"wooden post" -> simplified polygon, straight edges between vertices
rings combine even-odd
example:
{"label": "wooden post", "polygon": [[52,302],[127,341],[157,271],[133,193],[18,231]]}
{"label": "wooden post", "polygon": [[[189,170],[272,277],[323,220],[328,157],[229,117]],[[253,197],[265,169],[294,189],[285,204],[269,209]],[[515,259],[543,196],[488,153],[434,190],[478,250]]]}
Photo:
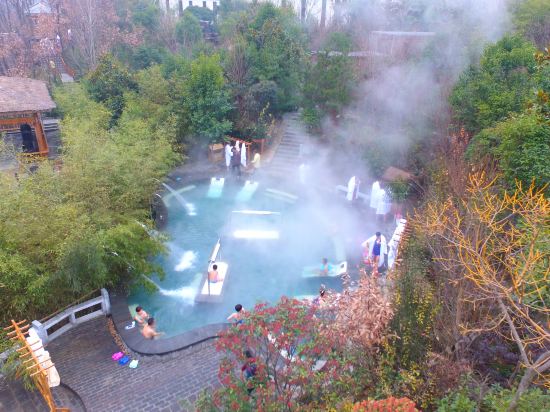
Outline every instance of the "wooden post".
{"label": "wooden post", "polygon": [[42,123],[39,112],[35,112],[33,115],[33,123],[37,140],[39,153],[44,156],[48,156],[49,150]]}
{"label": "wooden post", "polygon": [[17,351],[24,365],[30,362],[30,365],[25,367],[26,371],[32,379],[45,401],[49,408],[50,412],[70,412],[70,408],[57,407],[49,386],[46,369],[54,365],[53,364],[47,368],[43,368],[41,363],[34,353],[34,351],[29,344],[26,339],[24,330],[28,329],[28,325],[19,326],[26,321],[16,322],[11,319],[11,325],[3,330],[8,331],[8,335],[12,341],[17,342],[22,346]]}

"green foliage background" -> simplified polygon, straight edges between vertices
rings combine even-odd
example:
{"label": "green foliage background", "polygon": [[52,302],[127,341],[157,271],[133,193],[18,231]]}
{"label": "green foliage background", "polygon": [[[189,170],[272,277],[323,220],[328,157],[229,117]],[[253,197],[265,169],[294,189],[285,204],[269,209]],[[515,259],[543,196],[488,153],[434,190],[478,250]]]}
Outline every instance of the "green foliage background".
{"label": "green foliage background", "polygon": [[115,128],[109,129],[111,114],[107,108],[91,100],[82,86],[74,84],[57,89],[54,94],[60,110],[63,114],[62,131],[64,150],[62,157],[63,167],[59,169],[51,162],[43,162],[34,173],[0,174],[0,305],[4,308],[0,321],[4,324],[8,319],[39,318],[87,292],[100,287],[111,287],[134,280],[139,280],[142,274],[163,273],[149,258],[165,251],[161,237],[149,235],[149,200],[159,181],[178,159],[166,130],[141,118],[124,113]]}

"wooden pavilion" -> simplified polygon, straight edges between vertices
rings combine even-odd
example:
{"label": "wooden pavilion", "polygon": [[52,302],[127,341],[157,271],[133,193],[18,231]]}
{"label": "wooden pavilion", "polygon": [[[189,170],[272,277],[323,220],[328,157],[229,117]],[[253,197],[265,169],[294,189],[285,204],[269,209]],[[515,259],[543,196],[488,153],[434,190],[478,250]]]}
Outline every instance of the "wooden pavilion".
{"label": "wooden pavilion", "polygon": [[48,111],[56,107],[47,89],[45,82],[33,79],[16,77],[6,77],[0,76],[0,131],[19,130],[23,133],[26,128],[31,134],[30,128],[34,129],[36,140],[30,135],[26,142],[23,135],[23,150],[29,154],[37,154],[41,156],[47,156],[49,152],[48,146],[41,118],[41,112]]}

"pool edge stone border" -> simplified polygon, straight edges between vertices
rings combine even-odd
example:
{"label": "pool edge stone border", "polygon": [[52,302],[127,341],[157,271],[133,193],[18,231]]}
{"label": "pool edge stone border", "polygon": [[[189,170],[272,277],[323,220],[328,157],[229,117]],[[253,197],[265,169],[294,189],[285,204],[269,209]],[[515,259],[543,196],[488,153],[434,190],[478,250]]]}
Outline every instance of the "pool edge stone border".
{"label": "pool edge stone border", "polygon": [[116,330],[124,344],[133,352],[140,355],[165,355],[177,351],[189,348],[193,346],[212,339],[216,339],[221,331],[225,330],[230,324],[222,323],[212,324],[190,330],[169,338],[148,340],[141,335],[139,327],[135,327],[129,330],[124,328],[132,322],[128,307],[126,296],[111,291],[111,316]]}

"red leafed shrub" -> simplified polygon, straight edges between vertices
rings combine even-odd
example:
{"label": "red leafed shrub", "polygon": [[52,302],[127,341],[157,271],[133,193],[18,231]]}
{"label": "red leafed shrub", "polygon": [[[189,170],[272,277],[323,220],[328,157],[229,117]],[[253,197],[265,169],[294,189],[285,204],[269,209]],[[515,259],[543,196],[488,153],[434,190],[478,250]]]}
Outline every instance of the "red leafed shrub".
{"label": "red leafed shrub", "polygon": [[[368,278],[363,276],[355,290],[346,289],[340,294],[328,292],[324,298],[309,302],[283,297],[277,305],[258,304],[244,315],[243,324],[235,325],[221,333],[217,342],[217,349],[226,355],[220,364],[219,377],[222,386],[201,399],[202,410],[278,411],[317,410],[329,400],[342,399],[340,395],[349,396],[350,385],[357,386],[353,376],[358,365],[353,365],[351,353],[361,353],[363,357],[381,341],[392,314],[391,306],[377,285]],[[254,363],[253,373],[249,373],[249,363]]]}
{"label": "red leafed shrub", "polygon": [[345,289],[341,294],[330,294],[323,311],[328,321],[323,322],[323,333],[336,344],[341,345],[353,344],[364,349],[372,348],[380,343],[385,334],[388,324],[392,318],[393,312],[390,301],[384,294],[375,280],[363,274],[360,278],[356,289]]}
{"label": "red leafed shrub", "polygon": [[353,412],[420,412],[416,407],[414,402],[407,398],[397,398],[391,397],[386,399],[380,400],[369,400],[363,401],[354,405],[352,409]]}
{"label": "red leafed shrub", "polygon": [[[300,301],[283,297],[277,306],[259,304],[245,315],[243,324],[234,326],[221,334],[217,343],[218,350],[224,351],[228,355],[221,363],[219,375],[222,386],[214,395],[214,404],[220,408],[234,408],[239,404],[238,410],[245,410],[252,402],[258,410],[294,410],[300,402],[319,393],[336,377],[341,366],[333,357],[331,341],[322,335],[320,321],[315,315],[316,307]],[[255,376],[251,379],[245,379],[240,372],[241,366],[247,361],[244,354],[247,349],[253,353],[255,364]],[[250,399],[249,392],[254,392],[253,400]]]}

